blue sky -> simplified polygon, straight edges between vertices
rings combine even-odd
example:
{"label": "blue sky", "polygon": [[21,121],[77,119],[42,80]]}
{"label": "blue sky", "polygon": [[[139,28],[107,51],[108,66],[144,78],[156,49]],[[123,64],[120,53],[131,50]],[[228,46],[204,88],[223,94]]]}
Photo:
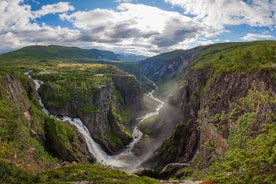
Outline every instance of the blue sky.
{"label": "blue sky", "polygon": [[0,52],[5,52],[30,45],[49,45],[51,44],[69,46],[75,46],[83,48],[95,48],[113,51],[117,53],[127,53],[140,54],[149,56],[176,49],[188,49],[196,46],[220,42],[239,41],[268,40],[276,40],[276,0],[66,0],[61,1],[57,0],[0,0]]}

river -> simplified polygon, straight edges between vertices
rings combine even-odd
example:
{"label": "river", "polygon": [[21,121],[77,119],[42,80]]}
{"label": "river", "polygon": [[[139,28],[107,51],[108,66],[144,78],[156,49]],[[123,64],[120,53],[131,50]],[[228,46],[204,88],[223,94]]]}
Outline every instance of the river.
{"label": "river", "polygon": [[[89,153],[93,155],[96,159],[96,161],[101,163],[105,165],[108,165],[112,167],[129,173],[134,173],[144,168],[140,165],[147,159],[142,155],[136,156],[133,152],[134,146],[143,138],[143,133],[139,130],[137,126],[133,128],[132,135],[132,142],[123,150],[119,153],[115,155],[109,155],[102,150],[102,149],[93,139],[88,129],[81,119],[77,118],[74,118],[66,116],[62,117],[58,117],[51,115],[45,107],[41,98],[37,92],[38,96],[39,104],[41,105],[42,109],[45,113],[53,118],[56,118],[62,121],[67,122],[74,126],[81,133],[84,138],[86,142]],[[158,115],[158,114],[164,103],[153,95],[154,90],[147,95],[154,100],[160,104],[154,109],[154,111],[137,118],[138,123],[144,120],[153,116]],[[34,81],[36,90],[38,90],[43,85],[43,81],[34,79],[30,76],[31,71],[25,73],[28,77]]]}

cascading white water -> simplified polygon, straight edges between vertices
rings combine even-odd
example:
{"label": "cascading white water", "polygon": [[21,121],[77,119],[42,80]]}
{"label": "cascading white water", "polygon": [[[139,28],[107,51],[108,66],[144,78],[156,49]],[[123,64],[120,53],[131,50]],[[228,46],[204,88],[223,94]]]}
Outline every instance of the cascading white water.
{"label": "cascading white water", "polygon": [[105,152],[101,150],[99,145],[91,138],[89,131],[87,128],[79,118],[72,118],[65,116],[60,119],[65,122],[69,122],[69,123],[77,128],[77,129],[83,136],[84,137],[87,144],[88,150],[94,156],[98,162],[104,162],[106,157],[108,157]]}
{"label": "cascading white water", "polygon": [[[69,122],[72,125],[76,127],[78,131],[82,134],[86,142],[89,151],[95,158],[99,162],[103,164],[112,166],[113,167],[127,172],[132,173],[141,169],[141,163],[146,160],[136,157],[132,152],[133,147],[142,139],[143,133],[137,128],[139,127],[134,127],[132,134],[133,141],[126,147],[123,151],[116,155],[111,155],[113,156],[107,154],[101,149],[100,145],[95,142],[91,136],[88,129],[82,121],[78,118],[73,118],[66,116],[59,118],[52,115],[49,112],[45,107],[39,94],[38,95],[38,99],[41,106],[43,110],[46,114],[65,122]],[[160,100],[156,98],[152,95],[154,91],[148,94],[152,99],[160,103],[155,109],[155,111],[147,114],[141,117],[136,119],[142,121],[148,118],[157,115],[162,107],[164,103]],[[39,80],[31,78],[30,71],[25,73],[28,77],[34,81],[36,90],[40,88],[43,83],[44,82]]]}

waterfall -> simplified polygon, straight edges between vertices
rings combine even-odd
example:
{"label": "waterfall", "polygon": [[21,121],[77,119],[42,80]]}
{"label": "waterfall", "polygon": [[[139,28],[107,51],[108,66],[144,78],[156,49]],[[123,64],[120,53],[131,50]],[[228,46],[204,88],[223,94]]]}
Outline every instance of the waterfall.
{"label": "waterfall", "polygon": [[79,118],[72,118],[65,116],[61,118],[60,119],[65,122],[69,122],[72,125],[76,127],[78,131],[82,134],[87,144],[88,150],[92,155],[96,158],[97,162],[104,162],[107,160],[108,156],[100,147],[92,138],[87,127],[84,124]]}
{"label": "waterfall", "polygon": [[[143,133],[139,130],[137,126],[133,129],[132,135],[133,141],[128,145],[126,147],[123,151],[116,155],[109,155],[103,151],[99,144],[94,141],[88,129],[81,119],[77,118],[73,118],[66,116],[60,118],[50,114],[48,110],[45,107],[39,94],[37,92],[39,104],[41,105],[42,109],[45,113],[53,118],[59,119],[64,122],[68,122],[75,127],[76,127],[79,132],[84,138],[86,142],[88,149],[89,153],[95,157],[96,161],[101,163],[105,165],[109,165],[113,167],[126,172],[131,173],[138,171],[142,162],[145,161],[140,159],[131,152],[136,143],[140,141],[143,135]],[[141,117],[136,119],[142,121],[145,119],[153,116],[158,114],[164,103],[160,100],[156,98],[152,95],[154,91],[148,94],[151,98],[160,103],[155,109],[155,111],[147,114]],[[32,71],[24,73],[24,74],[34,81],[36,90],[37,90],[44,84],[42,80],[33,79],[30,74]]]}

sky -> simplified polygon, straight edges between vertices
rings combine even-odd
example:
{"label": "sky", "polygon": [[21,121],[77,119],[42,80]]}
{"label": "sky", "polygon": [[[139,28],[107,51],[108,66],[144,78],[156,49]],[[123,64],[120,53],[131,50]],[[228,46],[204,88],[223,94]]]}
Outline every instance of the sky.
{"label": "sky", "polygon": [[6,52],[31,45],[53,45],[74,46],[87,49],[94,48],[105,50],[110,50],[116,53],[130,53],[140,55],[150,56],[177,49],[187,49],[202,45],[223,42],[235,42],[259,40],[276,40],[276,0],[65,0],[61,1],[57,0],[0,0],[0,53]]}

